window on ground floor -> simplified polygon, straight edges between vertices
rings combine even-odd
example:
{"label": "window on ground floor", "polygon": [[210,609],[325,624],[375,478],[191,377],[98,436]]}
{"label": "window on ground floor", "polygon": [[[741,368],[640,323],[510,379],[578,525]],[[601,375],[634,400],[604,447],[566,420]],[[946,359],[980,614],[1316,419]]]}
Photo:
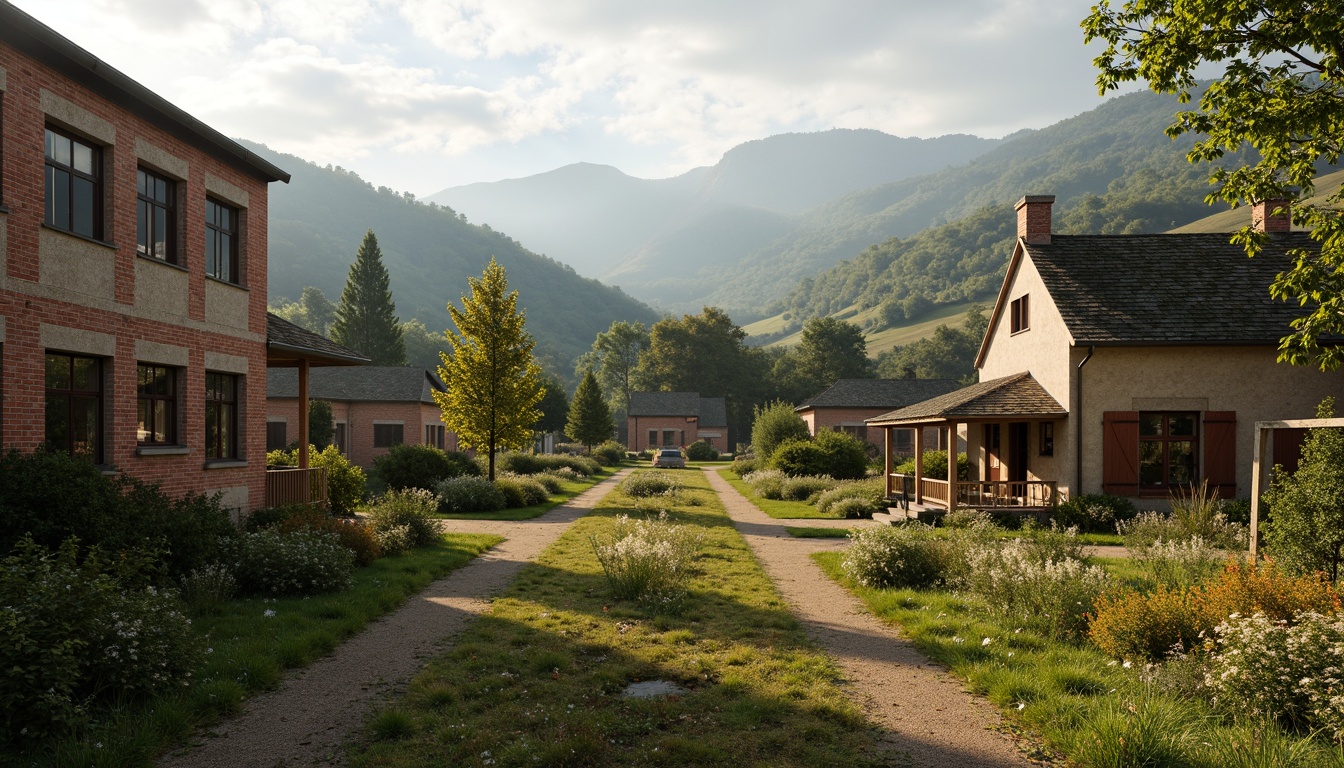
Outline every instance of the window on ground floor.
{"label": "window on ground floor", "polygon": [[137,365],[137,442],[141,445],[177,445],[177,371],[169,367],[142,363]]}
{"label": "window on ground floor", "polygon": [[404,425],[399,423],[394,424],[373,424],[374,448],[389,448],[394,445],[398,445],[403,443]]}
{"label": "window on ground floor", "polygon": [[1198,477],[1196,459],[1198,440],[1198,413],[1189,412],[1162,413],[1158,412],[1140,412],[1139,417],[1139,485],[1141,490],[1165,490],[1194,483]]}
{"label": "window on ground floor", "polygon": [[238,376],[224,373],[206,372],[205,430],[206,459],[235,459],[239,457],[238,415],[237,408]]}
{"label": "window on ground floor", "polygon": [[65,452],[98,464],[102,459],[102,362],[100,358],[49,352],[45,356],[45,444],[48,450]]}
{"label": "window on ground floor", "polygon": [[441,450],[445,449],[445,437],[446,429],[444,425],[431,425],[425,425],[425,443]]}
{"label": "window on ground floor", "polygon": [[336,422],[334,432],[333,443],[343,455],[348,455],[347,442],[347,424],[344,422]]}
{"label": "window on ground floor", "polygon": [[267,421],[267,451],[283,450],[288,447],[287,430],[287,422],[281,421]]}

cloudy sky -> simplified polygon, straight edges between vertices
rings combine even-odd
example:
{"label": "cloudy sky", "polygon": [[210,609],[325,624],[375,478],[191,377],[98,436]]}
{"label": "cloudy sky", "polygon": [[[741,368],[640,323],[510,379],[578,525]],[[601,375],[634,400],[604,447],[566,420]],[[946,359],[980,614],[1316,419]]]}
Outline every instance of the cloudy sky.
{"label": "cloudy sky", "polygon": [[867,127],[907,137],[967,133],[990,137],[1049,124],[1100,104],[1079,23],[1095,0],[685,0],[655,3],[636,0],[12,0],[16,5],[106,61],[228,135],[247,138],[320,163],[346,166],[373,183],[426,195],[448,186],[523,176],[579,161],[612,164],[635,176],[661,178],[710,163],[737,143],[782,132]]}

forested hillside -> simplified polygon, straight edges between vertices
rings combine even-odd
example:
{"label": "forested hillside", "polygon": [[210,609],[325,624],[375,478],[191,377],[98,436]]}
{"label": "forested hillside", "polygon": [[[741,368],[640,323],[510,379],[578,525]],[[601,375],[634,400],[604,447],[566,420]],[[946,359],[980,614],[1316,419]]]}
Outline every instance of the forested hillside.
{"label": "forested hillside", "polygon": [[269,299],[297,298],[305,285],[314,285],[335,301],[339,296],[359,244],[368,228],[376,232],[390,276],[397,314],[403,320],[418,318],[436,332],[450,326],[446,305],[468,291],[467,276],[479,276],[493,255],[507,271],[510,287],[520,292],[520,305],[527,311],[528,328],[547,354],[557,357],[563,366],[587,349],[596,335],[617,320],[652,322],[658,318],[652,309],[616,289],[578,275],[568,266],[531,252],[511,238],[488,227],[469,224],[450,209],[425,204],[386,188],[377,189],[351,172],[316,165],[293,156],[276,153],[260,145],[244,142],[254,151],[293,174],[291,184],[271,184],[269,214]]}

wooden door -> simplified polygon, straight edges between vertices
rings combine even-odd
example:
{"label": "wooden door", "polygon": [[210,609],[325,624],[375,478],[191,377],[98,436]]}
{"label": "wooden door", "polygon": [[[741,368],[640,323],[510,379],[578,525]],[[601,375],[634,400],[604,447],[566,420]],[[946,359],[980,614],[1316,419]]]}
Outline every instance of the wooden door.
{"label": "wooden door", "polygon": [[1028,423],[1024,422],[1009,423],[1008,448],[1008,479],[1012,481],[1027,481],[1028,431]]}
{"label": "wooden door", "polygon": [[987,480],[992,481],[1004,480],[1001,458],[1001,432],[999,424],[984,424],[985,439],[984,443],[987,456]]}

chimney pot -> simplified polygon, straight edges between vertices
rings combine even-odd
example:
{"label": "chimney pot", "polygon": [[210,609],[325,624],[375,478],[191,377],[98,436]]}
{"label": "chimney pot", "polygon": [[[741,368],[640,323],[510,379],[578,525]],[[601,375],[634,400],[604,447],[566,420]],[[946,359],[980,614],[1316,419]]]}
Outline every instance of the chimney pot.
{"label": "chimney pot", "polygon": [[1265,233],[1291,232],[1291,216],[1290,201],[1285,198],[1273,198],[1254,203],[1252,207],[1252,222],[1255,229]]}
{"label": "chimney pot", "polygon": [[1051,241],[1051,216],[1052,206],[1055,199],[1055,195],[1025,195],[1015,206],[1018,216],[1018,237],[1029,244],[1049,245]]}

